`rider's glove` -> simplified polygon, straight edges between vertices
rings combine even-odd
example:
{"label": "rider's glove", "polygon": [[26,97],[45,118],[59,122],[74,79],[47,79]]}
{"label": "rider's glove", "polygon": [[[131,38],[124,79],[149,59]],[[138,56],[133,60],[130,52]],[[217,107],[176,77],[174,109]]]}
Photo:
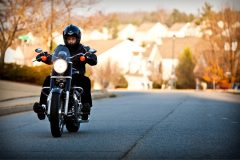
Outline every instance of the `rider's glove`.
{"label": "rider's glove", "polygon": [[42,56],[44,56],[48,57],[50,55],[46,52],[42,52],[44,53],[41,53],[36,56],[36,60],[39,62],[43,61],[42,58]]}
{"label": "rider's glove", "polygon": [[92,53],[88,52],[86,52],[85,55],[86,59],[91,59],[92,55]]}

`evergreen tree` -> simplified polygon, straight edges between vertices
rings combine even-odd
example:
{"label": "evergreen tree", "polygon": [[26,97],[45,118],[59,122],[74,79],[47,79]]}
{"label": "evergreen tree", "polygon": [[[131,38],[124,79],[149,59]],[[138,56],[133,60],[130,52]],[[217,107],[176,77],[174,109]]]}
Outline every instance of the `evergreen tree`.
{"label": "evergreen tree", "polygon": [[191,89],[195,88],[195,80],[193,71],[195,66],[193,59],[192,54],[189,48],[185,48],[183,52],[179,57],[179,63],[177,67],[176,68],[177,86],[177,88],[182,89]]}

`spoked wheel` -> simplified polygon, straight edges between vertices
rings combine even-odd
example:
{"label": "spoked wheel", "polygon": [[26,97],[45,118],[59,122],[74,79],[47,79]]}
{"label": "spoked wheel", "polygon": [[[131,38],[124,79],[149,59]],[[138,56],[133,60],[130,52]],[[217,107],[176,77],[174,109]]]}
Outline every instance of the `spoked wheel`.
{"label": "spoked wheel", "polygon": [[64,105],[64,101],[61,98],[61,94],[57,93],[52,93],[51,105],[50,116],[50,120],[51,132],[53,137],[61,137],[63,131],[64,123],[64,115],[62,114]]}
{"label": "spoked wheel", "polygon": [[79,130],[80,126],[79,115],[80,117],[80,107],[76,101],[74,105],[74,110],[75,116],[70,118],[66,121],[66,127],[69,132],[77,132]]}

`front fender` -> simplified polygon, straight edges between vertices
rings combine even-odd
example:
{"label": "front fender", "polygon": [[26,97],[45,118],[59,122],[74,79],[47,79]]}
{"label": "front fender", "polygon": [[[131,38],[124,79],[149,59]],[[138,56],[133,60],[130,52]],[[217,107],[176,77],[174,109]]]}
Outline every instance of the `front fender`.
{"label": "front fender", "polygon": [[53,88],[51,91],[51,93],[56,93],[61,94],[63,89],[59,88]]}

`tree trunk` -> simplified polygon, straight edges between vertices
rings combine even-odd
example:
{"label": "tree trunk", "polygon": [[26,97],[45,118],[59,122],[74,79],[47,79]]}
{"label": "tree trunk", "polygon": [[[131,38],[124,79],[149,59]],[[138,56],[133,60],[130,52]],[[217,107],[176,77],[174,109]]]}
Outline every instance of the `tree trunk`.
{"label": "tree trunk", "polygon": [[4,64],[5,54],[7,49],[3,48],[2,50],[1,48],[1,52],[0,65],[0,69],[3,69],[4,68]]}
{"label": "tree trunk", "polygon": [[216,88],[216,83],[214,78],[213,80],[213,90],[217,89]]}

